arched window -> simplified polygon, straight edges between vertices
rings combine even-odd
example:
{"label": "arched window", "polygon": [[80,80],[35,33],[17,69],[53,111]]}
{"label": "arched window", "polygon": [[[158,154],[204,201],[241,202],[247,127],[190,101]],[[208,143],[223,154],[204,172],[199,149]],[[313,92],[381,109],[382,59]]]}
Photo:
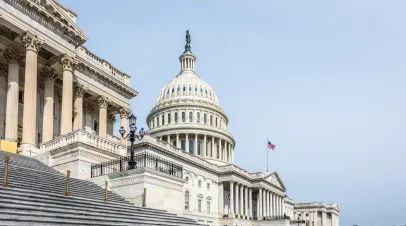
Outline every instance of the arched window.
{"label": "arched window", "polygon": [[189,121],[192,122],[193,120],[193,113],[191,112],[189,112]]}
{"label": "arched window", "polygon": [[169,88],[167,91],[167,94],[169,94]]}
{"label": "arched window", "polygon": [[214,116],[210,115],[210,125],[213,125],[213,117]]}
{"label": "arched window", "polygon": [[182,140],[181,143],[181,148],[184,152],[185,150],[185,140]]}
{"label": "arched window", "polygon": [[164,115],[162,115],[162,125],[165,125],[165,122]]}
{"label": "arched window", "polygon": [[178,87],[177,89],[178,93],[180,91],[180,87]]}
{"label": "arched window", "polygon": [[204,124],[207,124],[207,115],[208,114],[204,113]]}
{"label": "arched window", "polygon": [[179,122],[178,121],[178,113],[176,111],[174,116],[175,118],[175,123]]}
{"label": "arched window", "polygon": [[186,91],[186,87],[184,85],[183,89],[184,93]]}
{"label": "arched window", "polygon": [[189,92],[193,91],[192,90],[192,87],[190,85],[189,87]]}
{"label": "arched window", "polygon": [[193,146],[194,140],[189,140],[189,153],[193,154],[193,152],[194,144]]}
{"label": "arched window", "polygon": [[185,210],[189,210],[189,193],[187,190],[185,193]]}
{"label": "arched window", "polygon": [[197,112],[197,123],[200,123],[200,112]]}
{"label": "arched window", "polygon": [[171,113],[168,113],[168,124],[172,123],[171,122]]}
{"label": "arched window", "polygon": [[157,126],[161,125],[160,124],[159,121],[159,117],[157,116],[156,118],[157,122]]}
{"label": "arched window", "polygon": [[182,122],[185,122],[185,112],[182,112]]}
{"label": "arched window", "polygon": [[195,92],[197,92],[197,87],[195,87]]}
{"label": "arched window", "polygon": [[211,212],[211,197],[207,197],[206,200],[207,213],[210,214]]}
{"label": "arched window", "polygon": [[172,93],[174,93],[175,89],[173,87],[172,89]]}
{"label": "arched window", "polygon": [[202,207],[203,197],[200,193],[197,197],[198,203],[198,212],[202,212]]}
{"label": "arched window", "polygon": [[216,116],[215,123],[216,128],[218,125],[218,118]]}

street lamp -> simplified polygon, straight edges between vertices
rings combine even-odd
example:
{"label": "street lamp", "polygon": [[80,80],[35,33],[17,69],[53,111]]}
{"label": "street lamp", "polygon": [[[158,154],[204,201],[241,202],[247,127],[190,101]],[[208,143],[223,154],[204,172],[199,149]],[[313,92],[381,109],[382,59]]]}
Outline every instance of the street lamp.
{"label": "street lamp", "polygon": [[140,129],[139,134],[140,135],[136,134],[137,127],[136,126],[136,120],[137,120],[136,116],[133,115],[135,114],[131,114],[129,117],[130,129],[129,133],[125,136],[124,136],[126,132],[125,128],[122,126],[120,127],[119,132],[124,139],[129,140],[131,144],[130,149],[131,154],[130,155],[130,159],[128,163],[129,167],[128,168],[129,170],[134,169],[135,169],[135,165],[136,163],[134,160],[134,142],[136,138],[140,140],[146,135],[146,130],[145,132],[143,128]]}

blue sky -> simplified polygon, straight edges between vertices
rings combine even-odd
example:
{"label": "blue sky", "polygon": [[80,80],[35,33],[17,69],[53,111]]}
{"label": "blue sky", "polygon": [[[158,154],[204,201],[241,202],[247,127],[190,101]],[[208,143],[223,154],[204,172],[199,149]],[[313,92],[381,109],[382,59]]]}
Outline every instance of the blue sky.
{"label": "blue sky", "polygon": [[404,12],[406,1],[398,0],[286,1],[162,1],[59,0],[63,4],[78,13],[78,24],[90,38],[85,44],[90,50],[132,76],[131,85],[141,93],[130,103],[139,120],[139,126],[146,126],[145,119],[163,86],[178,74],[180,68],[178,57],[183,52],[186,29],[191,30],[192,50],[197,56],[196,72],[212,86],[218,95],[221,107],[227,112],[230,121],[228,129],[236,138],[235,164],[253,172],[266,170],[266,138],[276,144],[276,151],[269,154],[270,170],[277,170],[288,189],[288,195],[296,202],[309,202],[314,201],[337,202],[341,208],[340,225],[381,226],[406,224],[406,155],[405,150],[406,120],[406,16]]}

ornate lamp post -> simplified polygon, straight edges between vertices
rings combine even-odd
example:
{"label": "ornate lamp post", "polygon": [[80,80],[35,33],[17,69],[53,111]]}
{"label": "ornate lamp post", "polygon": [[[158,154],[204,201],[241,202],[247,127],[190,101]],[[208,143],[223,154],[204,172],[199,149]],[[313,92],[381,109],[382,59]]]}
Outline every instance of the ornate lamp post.
{"label": "ornate lamp post", "polygon": [[146,133],[143,128],[140,129],[139,134],[140,135],[136,134],[137,127],[136,126],[136,122],[137,118],[132,113],[130,117],[129,115],[130,130],[128,134],[124,137],[124,136],[126,132],[125,128],[122,126],[120,127],[119,132],[123,138],[129,140],[131,144],[130,149],[131,154],[130,155],[130,159],[128,163],[129,167],[128,168],[129,170],[134,169],[135,169],[136,162],[134,160],[134,142],[136,138],[140,140],[146,135]]}

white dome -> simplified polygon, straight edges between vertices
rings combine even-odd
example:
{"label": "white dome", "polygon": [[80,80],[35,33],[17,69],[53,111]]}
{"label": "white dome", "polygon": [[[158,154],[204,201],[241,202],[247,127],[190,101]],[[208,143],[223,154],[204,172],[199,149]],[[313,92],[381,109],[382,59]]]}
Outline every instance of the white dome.
{"label": "white dome", "polygon": [[179,75],[168,83],[163,89],[159,96],[157,101],[157,105],[164,102],[169,101],[180,99],[189,99],[201,101],[206,101],[211,103],[217,106],[219,105],[218,99],[214,91],[209,84],[204,81],[193,71],[182,71]]}

